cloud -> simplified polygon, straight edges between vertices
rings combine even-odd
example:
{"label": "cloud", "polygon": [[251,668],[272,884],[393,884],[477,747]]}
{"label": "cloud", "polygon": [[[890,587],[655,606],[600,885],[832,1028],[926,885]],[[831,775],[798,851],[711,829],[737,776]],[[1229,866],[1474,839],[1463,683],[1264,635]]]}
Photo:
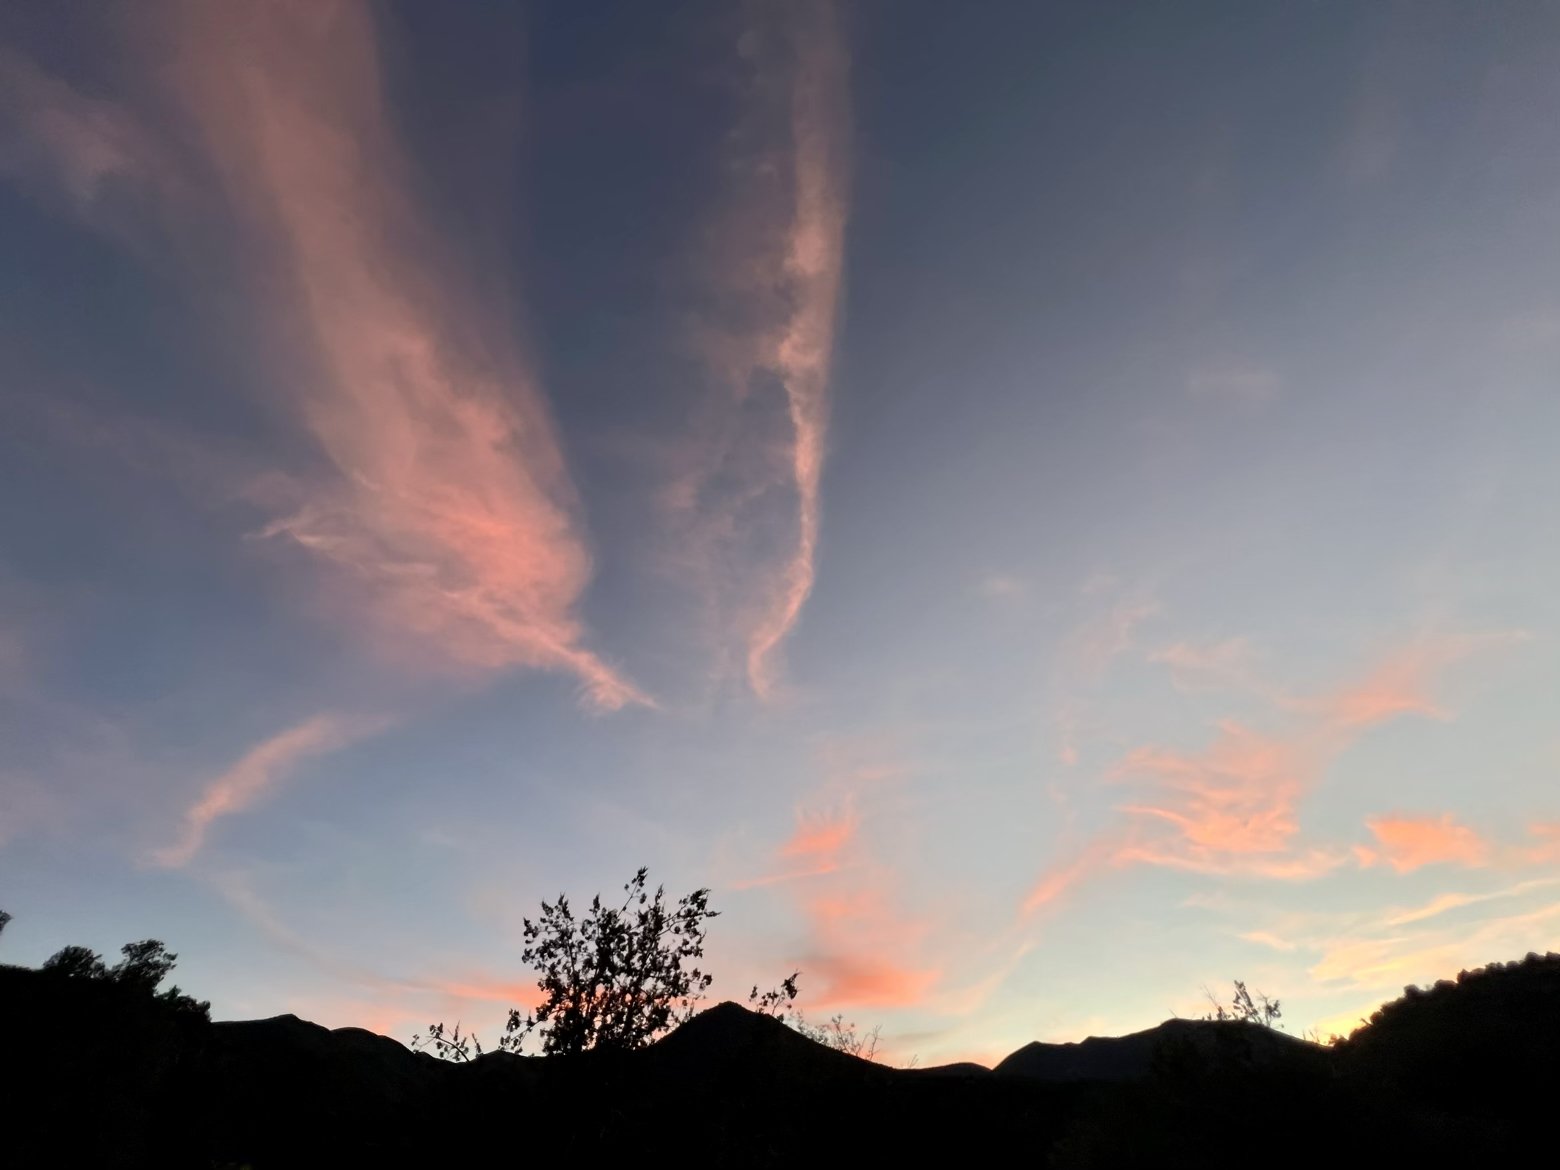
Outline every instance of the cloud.
{"label": "cloud", "polygon": [[1467,634],[1428,634],[1386,655],[1360,682],[1314,699],[1290,701],[1296,709],[1313,711],[1344,730],[1365,728],[1403,714],[1415,714],[1437,719],[1450,718],[1450,713],[1433,699],[1431,692],[1444,672],[1450,667],[1479,653],[1519,644],[1529,637],[1524,631],[1509,630]]}
{"label": "cloud", "polygon": [[1542,864],[1560,861],[1560,822],[1534,823],[1528,827],[1529,835],[1538,838],[1537,844],[1519,849],[1519,856],[1528,864]]}
{"label": "cloud", "polygon": [[1119,806],[1132,817],[1151,820],[1169,831],[1164,834],[1151,833],[1120,851],[1121,858],[1213,872],[1243,869],[1275,876],[1291,871],[1296,876],[1326,871],[1334,863],[1327,857],[1302,858],[1291,856],[1292,841],[1298,832],[1297,803],[1319,776],[1322,761],[1316,747],[1302,739],[1288,740],[1259,733],[1232,721],[1225,721],[1207,750],[1194,754],[1149,747],[1134,750],[1110,773],[1110,780],[1150,784],[1147,798]]}
{"label": "cloud", "polygon": [[858,823],[848,801],[842,810],[820,813],[799,811],[797,827],[793,835],[776,850],[776,857],[782,868],[777,871],[760,877],[740,880],[732,884],[735,889],[753,888],[832,873],[841,867],[843,854],[855,840]]}
{"label": "cloud", "polygon": [[1279,375],[1271,369],[1242,362],[1221,362],[1200,367],[1189,372],[1186,379],[1187,392],[1195,399],[1245,409],[1253,409],[1271,404],[1279,395],[1282,384]]}
{"label": "cloud", "polygon": [[116,184],[157,185],[167,191],[175,173],[166,149],[130,111],[112,102],[86,95],[12,51],[0,48],[0,172],[45,197],[62,191],[72,214],[100,228],[112,228],[115,222],[104,206]]}
{"label": "cloud", "polygon": [[412,640],[425,656],[479,670],[531,667],[571,672],[592,704],[609,709],[647,699],[615,669],[587,648],[575,610],[593,570],[577,506],[545,400],[505,326],[506,305],[457,275],[414,195],[415,176],[394,134],[370,10],[350,0],[264,5],[232,14],[193,3],[179,8],[178,94],[224,182],[261,299],[254,324],[268,346],[267,372],[280,407],[300,422],[323,458],[319,470],[272,483],[270,502],[286,505],[261,535],[286,539],[326,566],[346,591],[341,610],[371,616],[379,644],[388,650]]}
{"label": "cloud", "polygon": [[883,1007],[908,1006],[921,1002],[937,982],[939,972],[928,969],[909,969],[869,955],[813,955],[808,958],[808,973],[821,979],[821,987],[807,996],[808,1002],[819,1012],[860,1006]]}
{"label": "cloud", "polygon": [[331,715],[317,715],[275,735],[257,745],[206,786],[198,800],[185,812],[178,841],[152,853],[151,860],[160,867],[177,868],[188,864],[203,845],[208,829],[216,820],[244,811],[268,797],[303,760],[335,751],[383,728],[383,720],[345,718]]}
{"label": "cloud", "polygon": [[[897,873],[874,859],[862,836],[855,792],[850,792],[832,810],[799,813],[792,834],[775,849],[780,872],[736,884],[736,888],[777,886],[799,914],[806,932],[792,959],[803,973],[803,1000],[809,1010],[830,1011],[856,1006],[899,1006],[919,1002],[936,986],[942,971],[921,954],[930,934],[930,919],[904,911]],[[870,784],[883,778],[884,769],[851,764],[846,773],[853,780]]]}
{"label": "cloud", "polygon": [[1151,652],[1147,657],[1150,662],[1166,666],[1177,689],[1185,691],[1216,689],[1258,689],[1252,667],[1253,649],[1249,639],[1234,637],[1215,643],[1199,645],[1187,642],[1176,642]]}
{"label": "cloud", "polygon": [[[749,75],[746,122],[731,136],[734,188],[726,213],[710,234],[718,241],[707,280],[714,302],[699,323],[698,348],[720,392],[707,430],[663,494],[663,500],[691,531],[705,584],[718,599],[736,591],[746,677],[755,694],[767,699],[778,685],[780,648],[796,624],[815,583],[829,412],[829,378],[841,285],[846,214],[847,58],[835,10],[819,0],[772,8],[740,41]],[[731,573],[730,564],[759,563],[758,572]]]}
{"label": "cloud", "polygon": [[843,881],[837,879],[832,888],[810,896],[804,904],[811,937],[800,964],[804,975],[810,976],[805,997],[809,1006],[822,1012],[861,1006],[882,1007],[911,1005],[920,1001],[937,985],[941,970],[913,958],[926,939],[930,922],[901,914],[891,905],[882,871]]}
{"label": "cloud", "polygon": [[1070,860],[1053,866],[1040,877],[1024,901],[1023,912],[1029,914],[1059,901],[1086,878],[1110,864],[1118,855],[1120,844],[1113,840],[1103,839],[1097,841]]}
{"label": "cloud", "polygon": [[978,595],[988,599],[1003,601],[1015,601],[1026,596],[1029,591],[1029,585],[1022,579],[1013,575],[1001,573],[990,573],[980,579],[975,588]]}
{"label": "cloud", "polygon": [[1297,949],[1298,944],[1280,937],[1270,932],[1257,930],[1244,932],[1238,935],[1241,939],[1282,952],[1291,952]]}
{"label": "cloud", "polygon": [[1490,850],[1486,842],[1471,828],[1455,822],[1448,813],[1436,818],[1382,817],[1366,820],[1367,827],[1376,839],[1378,848],[1358,846],[1355,853],[1364,867],[1385,863],[1399,873],[1406,873],[1427,865],[1455,863],[1470,867],[1480,867],[1488,862]]}
{"label": "cloud", "polygon": [[1387,926],[1403,926],[1423,921],[1468,906],[1496,900],[1518,897],[1537,890],[1552,887],[1560,883],[1560,878],[1541,878],[1524,881],[1501,889],[1477,893],[1451,892],[1438,895],[1425,904],[1407,909],[1392,912],[1384,919]]}
{"label": "cloud", "polygon": [[[1026,913],[1056,898],[1083,878],[1105,867],[1142,864],[1208,874],[1295,881],[1317,878],[1349,863],[1348,849],[1302,842],[1299,812],[1302,801],[1321,784],[1333,762],[1370,728],[1405,714],[1450,718],[1432,694],[1447,668],[1479,652],[1522,641],[1520,632],[1499,631],[1472,635],[1429,634],[1384,656],[1358,680],[1317,696],[1296,699],[1253,679],[1246,644],[1237,638],[1205,648],[1178,642],[1149,655],[1182,676],[1179,685],[1217,681],[1240,686],[1268,699],[1288,726],[1265,732],[1229,718],[1218,723],[1212,742],[1197,752],[1146,744],[1127,753],[1105,776],[1108,781],[1133,788],[1137,794],[1116,805],[1128,824],[1103,830],[1083,861],[1050,870],[1031,890],[1023,905]],[[1465,861],[1486,856],[1468,831],[1433,823],[1397,824],[1382,821],[1382,850],[1356,848],[1354,857],[1365,865],[1383,861],[1410,868],[1434,856]],[[1113,648],[1131,642],[1125,635],[1095,643]],[[1130,633],[1132,622],[1117,623]]]}

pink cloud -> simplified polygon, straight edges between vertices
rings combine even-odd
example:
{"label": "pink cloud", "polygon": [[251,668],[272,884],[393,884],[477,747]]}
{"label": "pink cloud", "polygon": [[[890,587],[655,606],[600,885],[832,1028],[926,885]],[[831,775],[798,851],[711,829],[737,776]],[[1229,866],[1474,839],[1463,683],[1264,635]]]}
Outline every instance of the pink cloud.
{"label": "pink cloud", "polygon": [[[1144,864],[1196,872],[1296,881],[1313,879],[1348,863],[1347,850],[1302,843],[1299,811],[1303,800],[1321,784],[1333,762],[1371,727],[1406,714],[1448,717],[1431,695],[1446,669],[1476,653],[1522,640],[1520,632],[1427,636],[1386,656],[1359,680],[1317,697],[1297,700],[1249,681],[1245,644],[1236,639],[1206,649],[1178,643],[1151,656],[1196,680],[1244,681],[1289,716],[1289,729],[1265,733],[1229,719],[1220,723],[1211,744],[1197,752],[1146,745],[1126,754],[1106,778],[1139,791],[1117,807],[1128,819],[1127,827],[1104,833],[1084,860],[1045,873],[1024,901],[1025,913],[1056,899],[1079,880],[1106,865]],[[1433,858],[1481,864],[1488,851],[1470,831],[1444,822],[1382,822],[1376,849],[1356,848],[1356,860],[1412,868]]]}
{"label": "pink cloud", "polygon": [[1301,795],[1316,781],[1322,763],[1315,747],[1303,741],[1289,741],[1261,734],[1233,722],[1225,722],[1206,751],[1190,754],[1157,748],[1139,748],[1127,756],[1111,774],[1114,780],[1148,784],[1145,799],[1121,805],[1123,811],[1136,818],[1146,818],[1168,831],[1156,834],[1149,825],[1140,839],[1117,854],[1122,859],[1211,870],[1269,867],[1281,859],[1287,863],[1293,839],[1298,832],[1297,808]]}
{"label": "pink cloud", "polygon": [[836,882],[833,888],[808,898],[804,905],[812,939],[802,959],[802,972],[816,981],[806,986],[806,1000],[810,1006],[823,1011],[859,1006],[900,1006],[919,1002],[939,981],[941,970],[913,959],[927,937],[929,922],[902,915],[894,909],[880,873]]}
{"label": "pink cloud", "polygon": [[1519,850],[1523,860],[1531,864],[1541,864],[1560,861],[1560,822],[1532,823],[1528,828],[1529,835],[1538,839],[1532,846]]}
{"label": "pink cloud", "polygon": [[151,861],[160,866],[174,868],[188,864],[203,845],[210,826],[219,819],[239,813],[266,799],[304,759],[335,751],[385,726],[382,721],[319,715],[306,720],[258,744],[205,787],[200,797],[186,810],[177,842],[152,852]]}
{"label": "pink cloud", "polygon": [[647,699],[614,668],[587,648],[575,609],[591,577],[591,560],[549,410],[527,364],[513,347],[501,306],[458,277],[413,197],[414,178],[389,120],[373,23],[367,6],[346,0],[260,6],[233,13],[190,4],[182,9],[179,91],[227,186],[268,297],[261,324],[269,339],[280,407],[301,421],[324,460],[322,471],[293,482],[286,512],[264,528],[264,535],[288,539],[352,586],[346,609],[371,615],[381,643],[411,640],[435,658],[483,670],[531,666],[574,674],[592,704],[609,709]]}
{"label": "pink cloud", "polygon": [[1254,685],[1251,664],[1253,649],[1248,639],[1236,637],[1211,644],[1173,643],[1148,654],[1149,661],[1164,665],[1170,670],[1172,679],[1178,689],[1190,691],[1216,688],[1259,689]]}
{"label": "pink cloud", "polygon": [[732,887],[738,889],[753,888],[832,873],[842,866],[841,856],[854,841],[858,824],[857,819],[848,802],[842,810],[821,813],[799,812],[797,826],[792,836],[776,850],[776,857],[782,868],[764,876],[736,881]]}
{"label": "pink cloud", "polygon": [[1448,813],[1436,818],[1410,817],[1380,817],[1367,820],[1366,824],[1377,842],[1377,848],[1358,846],[1355,852],[1362,865],[1388,864],[1400,874],[1428,865],[1454,863],[1476,868],[1487,863],[1490,847],[1475,831],[1454,821]]}
{"label": "pink cloud", "polygon": [[829,379],[840,290],[846,215],[847,58],[833,6],[806,0],[770,10],[744,37],[748,111],[728,164],[735,185],[709,234],[714,242],[703,281],[720,301],[724,324],[708,313],[696,328],[696,345],[719,390],[702,419],[701,434],[682,454],[662,499],[694,549],[689,564],[721,612],[720,625],[736,625],[748,684],[759,697],[773,696],[779,679],[778,655],[814,587],[821,516],[821,493],[829,417]]}
{"label": "pink cloud", "polygon": [[1070,860],[1053,866],[1044,873],[1032,888],[1023,905],[1024,914],[1028,914],[1058,902],[1075,887],[1101,869],[1108,866],[1119,856],[1120,842],[1101,838]]}
{"label": "pink cloud", "polygon": [[855,816],[847,811],[837,815],[802,814],[795,834],[778,851],[781,857],[817,857],[833,859],[854,839],[857,824]]}
{"label": "pink cloud", "polygon": [[939,972],[928,969],[909,969],[871,955],[817,955],[810,957],[807,973],[821,979],[821,987],[808,993],[807,1000],[816,1009],[824,1012],[859,1006],[883,1007],[910,1006],[921,1002],[936,984]]}
{"label": "pink cloud", "polygon": [[1329,695],[1291,703],[1298,709],[1314,711],[1344,730],[1366,728],[1406,713],[1442,719],[1450,715],[1433,697],[1433,690],[1446,669],[1479,653],[1519,643],[1528,635],[1519,631],[1496,631],[1478,634],[1439,634],[1426,636],[1385,656],[1361,681]]}

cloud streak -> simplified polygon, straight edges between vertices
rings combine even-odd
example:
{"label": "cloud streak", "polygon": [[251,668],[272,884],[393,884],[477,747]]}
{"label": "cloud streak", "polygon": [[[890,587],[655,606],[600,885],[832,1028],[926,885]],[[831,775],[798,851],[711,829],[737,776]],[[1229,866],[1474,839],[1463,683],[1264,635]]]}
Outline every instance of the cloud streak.
{"label": "cloud streak", "polygon": [[480,670],[532,667],[573,673],[591,703],[606,710],[648,700],[619,671],[587,648],[575,610],[593,572],[576,503],[546,402],[504,327],[503,308],[455,275],[417,204],[415,180],[389,120],[373,21],[366,7],[350,0],[262,5],[234,14],[191,3],[180,8],[180,95],[222,176],[268,300],[260,318],[270,340],[286,339],[268,370],[284,409],[300,419],[324,459],[323,469],[292,484],[285,512],[262,530],[265,536],[287,539],[354,585],[344,608],[371,613],[382,641],[393,647],[409,639],[442,660]]}
{"label": "cloud streak", "polygon": [[384,721],[319,714],[289,728],[255,746],[204,788],[200,797],[185,812],[179,837],[173,844],[152,852],[151,859],[156,865],[174,869],[187,865],[202,848],[211,825],[219,819],[245,811],[268,797],[304,760],[338,750],[384,727]]}
{"label": "cloud streak", "polygon": [[1406,873],[1428,865],[1454,863],[1469,867],[1484,866],[1489,859],[1490,847],[1474,830],[1458,823],[1447,813],[1437,818],[1411,817],[1381,817],[1370,819],[1365,823],[1377,842],[1376,848],[1361,846],[1355,849],[1362,866],[1386,864],[1399,873]]}
{"label": "cloud streak", "polygon": [[692,565],[719,616],[721,639],[741,645],[742,670],[754,694],[769,699],[780,685],[780,650],[801,616],[816,581],[830,408],[829,382],[840,296],[847,203],[848,61],[835,9],[821,0],[805,0],[796,4],[751,10],[759,15],[740,40],[743,72],[740,118],[728,138],[725,166],[732,188],[712,223],[708,264],[697,281],[704,289],[694,331],[696,348],[716,388],[697,435],[682,454],[662,501],[693,547]]}

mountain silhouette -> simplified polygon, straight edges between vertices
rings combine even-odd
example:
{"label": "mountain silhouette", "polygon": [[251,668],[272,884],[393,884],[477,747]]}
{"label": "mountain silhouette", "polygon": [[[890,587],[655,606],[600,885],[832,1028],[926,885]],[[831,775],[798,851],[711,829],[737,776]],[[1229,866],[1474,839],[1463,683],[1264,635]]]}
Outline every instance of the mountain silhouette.
{"label": "mountain silhouette", "polygon": [[922,1070],[896,1070],[818,1045],[781,1022],[731,1003],[715,1005],[645,1050],[540,1058],[493,1052],[463,1065],[445,1062],[359,1028],[328,1029],[290,1015],[213,1024],[116,985],[0,966],[0,994],[12,1012],[6,1145],[11,1165],[121,1167],[346,1166],[539,1157],[615,1162],[668,1154],[703,1165],[789,1165],[801,1160],[1023,1158],[1056,1167],[1298,1165],[1347,1156],[1436,1166],[1514,1156],[1548,1132],[1549,1096],[1560,1079],[1560,955],[1485,968],[1389,1004],[1349,1041],[1327,1049],[1254,1024],[1176,1020],[1126,1036],[1024,1046],[990,1070],[970,1063]]}

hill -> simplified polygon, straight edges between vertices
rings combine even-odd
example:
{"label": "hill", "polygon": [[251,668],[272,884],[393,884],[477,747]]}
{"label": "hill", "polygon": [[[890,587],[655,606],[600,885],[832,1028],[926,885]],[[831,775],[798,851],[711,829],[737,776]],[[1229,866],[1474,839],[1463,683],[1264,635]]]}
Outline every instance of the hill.
{"label": "hill", "polygon": [[703,1165],[757,1166],[888,1157],[912,1162],[1016,1157],[1054,1167],[1297,1165],[1349,1156],[1439,1165],[1513,1155],[1544,1134],[1560,1043],[1560,956],[1532,957],[1404,996],[1343,1045],[1326,1050],[1253,1025],[1175,1021],[1129,1036],[1023,1047],[991,1070],[969,1065],[914,1071],[891,1069],[819,1046],[777,1021],[729,1003],[714,1006],[646,1050],[541,1059],[494,1052],[465,1065],[445,1063],[358,1028],[327,1029],[292,1016],[224,1023],[191,1018],[122,987],[0,967],[0,993],[11,1013],[6,1148],[13,1165],[114,1167],[345,1166],[568,1157],[614,1162],[670,1152]]}

